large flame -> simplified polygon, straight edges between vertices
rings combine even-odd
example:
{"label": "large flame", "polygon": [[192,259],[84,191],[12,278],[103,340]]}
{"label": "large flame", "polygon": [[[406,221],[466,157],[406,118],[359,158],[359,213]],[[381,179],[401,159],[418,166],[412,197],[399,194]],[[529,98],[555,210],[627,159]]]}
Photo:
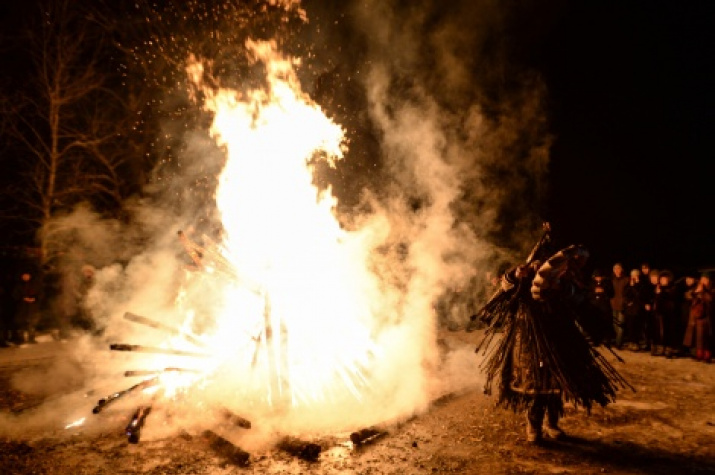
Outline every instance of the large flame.
{"label": "large flame", "polygon": [[[329,189],[320,191],[313,184],[313,160],[341,160],[344,144],[344,132],[301,89],[291,61],[277,53],[274,44],[267,42],[247,42],[248,50],[265,65],[267,88],[240,93],[234,90],[205,90],[206,106],[215,115],[211,133],[226,152],[226,164],[220,177],[216,200],[225,232],[221,252],[237,273],[228,279],[212,278],[221,290],[215,317],[218,324],[207,345],[221,356],[219,364],[242,384],[242,388],[270,405],[280,402],[298,405],[351,399],[360,401],[369,390],[370,366],[379,353],[372,335],[374,318],[369,296],[375,295],[376,280],[368,270],[365,251],[355,244],[356,239],[341,228],[334,214],[336,200]],[[192,63],[188,69],[194,79],[200,78],[200,64]]]}

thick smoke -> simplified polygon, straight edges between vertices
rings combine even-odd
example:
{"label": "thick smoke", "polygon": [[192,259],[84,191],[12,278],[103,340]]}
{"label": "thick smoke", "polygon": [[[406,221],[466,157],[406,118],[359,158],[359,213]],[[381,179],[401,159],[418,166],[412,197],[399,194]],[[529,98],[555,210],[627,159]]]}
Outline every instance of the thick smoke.
{"label": "thick smoke", "polygon": [[[354,3],[340,26],[346,26],[354,35],[333,46],[343,54],[351,53],[339,68],[342,81],[347,77],[361,110],[354,111],[370,140],[353,140],[341,170],[350,171],[350,157],[370,149],[377,174],[355,169],[354,181],[362,186],[350,207],[338,207],[342,224],[353,233],[353,239],[372,251],[368,264],[380,280],[379,297],[370,304],[380,319],[372,329],[385,364],[374,371],[379,402],[362,411],[357,408],[322,414],[321,421],[298,416],[280,426],[267,415],[263,436],[269,439],[274,430],[322,430],[339,421],[354,427],[405,418],[428,407],[432,399],[479,384],[478,369],[471,345],[454,343],[439,346],[438,323],[463,328],[478,302],[476,297],[487,271],[495,272],[502,261],[520,258],[539,227],[538,204],[543,197],[549,144],[542,115],[543,88],[538,78],[507,64],[507,47],[500,39],[508,19],[501,2],[485,0],[474,2],[410,2],[371,0]],[[138,341],[145,345],[160,344],[166,335],[131,324],[122,318],[125,311],[153,317],[171,326],[182,326],[181,298],[212,298],[212,285],[200,285],[182,295],[189,260],[177,239],[179,229],[198,240],[219,235],[214,208],[205,205],[214,185],[209,177],[220,171],[225,156],[204,130],[176,131],[176,124],[166,123],[172,136],[180,135],[185,144],[178,168],[156,172],[154,187],[160,191],[128,204],[125,222],[100,220],[84,209],[64,218],[63,226],[75,222],[92,232],[72,234],[75,248],[85,249],[81,258],[96,267],[95,282],[84,303],[90,308],[98,331],[79,340],[71,360],[77,364],[64,365],[57,373],[83,374],[83,390],[93,389],[91,400],[122,387],[121,373],[131,362],[131,355],[108,354],[107,343]],[[77,393],[56,402],[50,414],[77,414],[80,407],[91,417],[91,405]],[[231,385],[200,397],[215,404],[231,400]],[[198,421],[173,414],[174,427],[196,425]],[[439,322],[435,311],[447,300],[447,322]],[[350,173],[335,180],[336,196],[342,195],[338,185],[351,181]],[[37,423],[51,411],[41,408],[30,418]],[[23,426],[12,419],[5,426],[7,432]],[[326,104],[332,94],[323,92]],[[159,436],[160,426],[150,428]],[[202,322],[191,322],[199,330]]]}
{"label": "thick smoke", "polygon": [[[495,272],[501,261],[517,259],[525,252],[539,226],[538,205],[544,199],[549,146],[542,109],[544,90],[537,77],[508,63],[508,44],[502,36],[508,27],[509,16],[502,2],[489,1],[451,2],[447,8],[442,2],[369,1],[356,3],[352,15],[364,43],[360,77],[365,88],[369,114],[380,143],[386,186],[365,197],[390,229],[387,242],[402,252],[399,268],[403,269],[405,286],[404,302],[408,309],[403,315],[425,322],[426,344],[435,339],[429,331],[427,312],[448,298],[451,323],[464,324],[486,272]],[[474,360],[466,359],[462,362],[475,370]]]}

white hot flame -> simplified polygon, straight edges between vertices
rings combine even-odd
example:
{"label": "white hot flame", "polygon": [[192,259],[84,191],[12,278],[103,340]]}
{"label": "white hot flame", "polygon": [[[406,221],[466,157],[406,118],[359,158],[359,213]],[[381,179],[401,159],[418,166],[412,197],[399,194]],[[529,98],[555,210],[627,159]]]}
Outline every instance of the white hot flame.
{"label": "white hot flame", "polygon": [[233,355],[232,372],[245,381],[263,372],[262,382],[267,382],[269,402],[288,400],[295,405],[346,395],[359,400],[368,382],[365,370],[377,353],[371,334],[372,315],[368,295],[374,293],[375,279],[366,269],[365,256],[348,233],[341,228],[334,214],[336,200],[329,189],[319,193],[314,184],[310,162],[318,157],[331,163],[342,158],[344,133],[300,88],[291,60],[281,57],[270,42],[247,42],[256,60],[265,63],[268,87],[242,95],[232,90],[207,91],[206,107],[215,113],[212,134],[228,155],[216,195],[225,233],[224,246],[239,276],[238,281],[225,283],[222,310],[217,317],[219,332],[211,338],[209,346],[229,358]]}

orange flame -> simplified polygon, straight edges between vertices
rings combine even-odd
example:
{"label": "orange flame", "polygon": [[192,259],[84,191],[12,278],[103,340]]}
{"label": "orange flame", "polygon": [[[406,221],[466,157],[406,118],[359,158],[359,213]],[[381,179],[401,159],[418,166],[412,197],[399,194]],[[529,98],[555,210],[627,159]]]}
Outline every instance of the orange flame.
{"label": "orange flame", "polygon": [[[311,161],[320,156],[331,164],[341,159],[344,148],[344,133],[301,89],[293,67],[295,62],[277,54],[274,42],[250,42],[246,43],[255,60],[265,64],[268,89],[250,91],[242,95],[234,90],[205,90],[207,108],[214,113],[212,134],[228,155],[216,195],[225,233],[226,256],[238,273],[238,279],[223,281],[221,309],[216,317],[219,331],[210,337],[209,346],[221,354],[220,361],[230,361],[231,370],[239,379],[261,381],[269,403],[284,401],[294,405],[348,395],[359,400],[367,386],[366,368],[376,352],[370,330],[371,312],[366,290],[374,286],[374,279],[366,269],[365,254],[333,216],[336,200],[329,189],[321,192],[313,185]],[[188,69],[194,79],[200,77],[201,68],[194,63]]]}

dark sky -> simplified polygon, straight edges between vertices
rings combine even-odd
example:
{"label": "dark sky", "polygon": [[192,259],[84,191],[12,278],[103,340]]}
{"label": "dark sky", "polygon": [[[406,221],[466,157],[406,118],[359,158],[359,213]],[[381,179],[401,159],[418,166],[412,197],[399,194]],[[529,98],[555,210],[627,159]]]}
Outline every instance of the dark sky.
{"label": "dark sky", "polygon": [[[543,217],[552,221],[561,241],[586,243],[601,266],[618,260],[630,267],[645,259],[657,266],[678,269],[715,266],[715,234],[709,229],[715,227],[715,175],[711,162],[715,157],[711,128],[715,122],[715,48],[715,1],[701,0],[663,2],[629,1],[552,1],[543,10],[547,25],[540,18],[543,2],[529,2],[511,31],[520,47],[517,60],[540,72],[548,88],[548,114],[555,140],[552,152],[549,201]],[[0,8],[6,21],[23,11],[13,3]]]}
{"label": "dark sky", "polygon": [[711,130],[714,123],[715,52],[713,38],[715,23],[715,3],[704,1],[670,2],[627,2],[593,1],[568,3],[533,56],[534,66],[543,72],[549,91],[552,129],[556,137],[552,153],[550,213],[556,229],[572,240],[584,242],[605,262],[619,260],[631,266],[648,259],[655,265],[675,268],[715,266],[715,209],[714,205],[715,179],[711,162],[715,156]]}

